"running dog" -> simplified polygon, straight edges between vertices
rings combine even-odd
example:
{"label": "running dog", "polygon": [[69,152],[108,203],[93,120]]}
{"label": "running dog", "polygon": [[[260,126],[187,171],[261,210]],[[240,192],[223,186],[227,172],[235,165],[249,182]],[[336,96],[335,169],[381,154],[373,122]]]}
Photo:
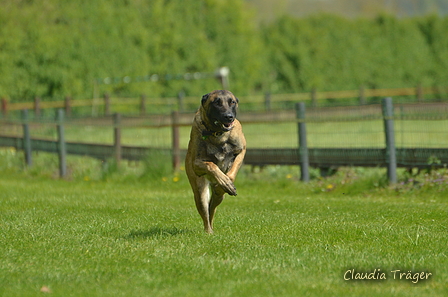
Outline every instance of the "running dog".
{"label": "running dog", "polygon": [[213,234],[213,221],[217,206],[223,201],[225,193],[236,197],[237,193],[234,183],[237,173],[241,166],[246,152],[246,142],[240,122],[235,118],[239,101],[230,91],[222,90],[217,90],[203,96],[200,107],[195,116],[191,132],[185,164],[185,169],[192,188],[197,209],[203,221],[205,232]]}

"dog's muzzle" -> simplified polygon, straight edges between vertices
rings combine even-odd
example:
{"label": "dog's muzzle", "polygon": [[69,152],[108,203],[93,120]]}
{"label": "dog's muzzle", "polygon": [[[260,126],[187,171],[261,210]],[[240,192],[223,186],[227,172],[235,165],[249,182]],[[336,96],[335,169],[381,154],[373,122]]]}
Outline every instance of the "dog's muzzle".
{"label": "dog's muzzle", "polygon": [[235,116],[231,113],[229,113],[222,116],[221,120],[216,120],[214,123],[216,126],[220,128],[224,131],[230,131],[233,127]]}
{"label": "dog's muzzle", "polygon": [[234,122],[234,120],[230,121],[220,121],[216,120],[214,123],[214,125],[218,127],[222,130],[225,131],[229,131],[233,128]]}

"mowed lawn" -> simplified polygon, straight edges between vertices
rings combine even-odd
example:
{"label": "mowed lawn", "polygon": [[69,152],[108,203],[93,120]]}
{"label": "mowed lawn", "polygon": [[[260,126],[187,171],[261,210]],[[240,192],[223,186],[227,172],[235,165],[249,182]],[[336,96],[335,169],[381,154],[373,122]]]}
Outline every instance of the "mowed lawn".
{"label": "mowed lawn", "polygon": [[[228,197],[218,209],[214,236],[203,233],[201,220],[196,211],[189,186],[184,175],[156,180],[127,180],[107,181],[83,179],[68,181],[21,173],[10,169],[0,174],[0,296],[141,296],[448,296],[448,191],[446,186],[436,185],[414,190],[401,190],[378,186],[376,177],[359,185],[362,181],[338,179],[313,180],[309,185],[296,181],[296,172],[272,180],[252,173],[247,168],[237,182],[238,196]],[[385,273],[386,280],[352,280],[351,272],[373,273],[375,269]],[[399,272],[414,276],[422,271],[428,274],[428,280],[399,280]]]}

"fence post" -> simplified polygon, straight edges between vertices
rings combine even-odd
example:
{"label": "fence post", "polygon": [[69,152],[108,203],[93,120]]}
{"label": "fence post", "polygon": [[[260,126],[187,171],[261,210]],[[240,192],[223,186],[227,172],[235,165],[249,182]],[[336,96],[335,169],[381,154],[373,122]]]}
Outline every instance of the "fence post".
{"label": "fence post", "polygon": [[216,72],[215,77],[220,81],[222,88],[222,89],[227,90],[229,89],[229,75],[230,71],[228,67],[220,67]]}
{"label": "fence post", "polygon": [[140,101],[140,113],[141,115],[145,115],[146,113],[146,96],[145,94],[141,94]]}
{"label": "fence post", "polygon": [[29,127],[28,118],[28,109],[24,109],[23,111],[22,109],[23,132],[23,149],[24,149],[26,165],[29,167],[32,165],[32,160],[31,151],[32,153],[31,147],[31,143]]}
{"label": "fence post", "polygon": [[110,115],[110,97],[108,93],[105,93],[104,96],[104,113],[106,116]]}
{"label": "fence post", "polygon": [[396,183],[397,181],[396,170],[397,166],[396,161],[396,149],[395,145],[394,124],[394,115],[392,99],[391,97],[387,97],[382,99],[382,104],[384,123],[385,136],[386,146],[386,152],[387,172],[390,183]]}
{"label": "fence post", "polygon": [[34,100],[34,110],[35,118],[40,118],[41,114],[41,110],[40,106],[41,98],[39,97],[35,97]]}
{"label": "fence post", "polygon": [[179,112],[177,111],[173,111],[172,114],[172,160],[173,168],[175,172],[178,172],[180,168],[180,142],[179,121]]}
{"label": "fence post", "polygon": [[301,172],[301,180],[305,182],[309,182],[309,160],[307,142],[306,128],[305,117],[305,104],[302,102],[300,102],[295,104],[296,110],[296,116],[298,124],[298,132],[299,148],[299,152]]}
{"label": "fence post", "polygon": [[61,178],[66,176],[67,172],[66,167],[66,155],[67,153],[65,140],[64,123],[64,110],[62,109],[58,109],[57,112],[57,124],[58,144],[59,166],[59,174]]}
{"label": "fence post", "polygon": [[266,111],[270,111],[271,109],[271,94],[270,92],[266,92],[265,95],[265,109]]}
{"label": "fence post", "polygon": [[70,96],[66,96],[65,99],[64,105],[65,109],[65,113],[67,117],[70,117],[71,115],[71,98]]}
{"label": "fence post", "polygon": [[121,139],[121,116],[119,113],[115,113],[113,118],[114,122],[114,147],[115,159],[118,167],[120,164],[122,156]]}
{"label": "fence post", "polygon": [[2,98],[1,101],[1,108],[3,116],[6,117],[8,112],[8,102],[6,98]]}

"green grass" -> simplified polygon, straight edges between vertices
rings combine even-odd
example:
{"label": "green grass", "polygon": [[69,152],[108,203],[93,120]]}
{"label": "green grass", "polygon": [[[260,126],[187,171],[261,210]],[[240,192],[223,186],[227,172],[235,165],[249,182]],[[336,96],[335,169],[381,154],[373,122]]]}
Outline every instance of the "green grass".
{"label": "green grass", "polygon": [[[97,174],[86,178],[87,168],[98,164],[84,164],[85,170],[67,180],[59,180],[32,170],[18,170],[10,151],[0,157],[0,167],[0,296],[39,296],[41,288],[46,287],[56,296],[441,296],[447,296],[448,265],[447,250],[448,173],[443,170],[411,178],[400,175],[401,184],[389,188],[385,183],[384,170],[347,168],[326,179],[315,178],[308,185],[297,181],[298,167],[266,167],[262,172],[251,172],[250,167],[244,167],[237,181],[238,197],[228,197],[218,209],[214,235],[204,234],[184,172],[177,176],[161,173],[149,177],[136,173],[138,169],[115,170],[106,175]],[[387,281],[344,281],[343,276],[348,269],[370,272],[377,268],[387,273]],[[406,280],[394,280],[390,270],[428,271],[434,275],[428,280],[414,284]],[[43,166],[48,160],[41,165],[37,159],[35,167]],[[72,158],[79,163],[88,161]]]}

